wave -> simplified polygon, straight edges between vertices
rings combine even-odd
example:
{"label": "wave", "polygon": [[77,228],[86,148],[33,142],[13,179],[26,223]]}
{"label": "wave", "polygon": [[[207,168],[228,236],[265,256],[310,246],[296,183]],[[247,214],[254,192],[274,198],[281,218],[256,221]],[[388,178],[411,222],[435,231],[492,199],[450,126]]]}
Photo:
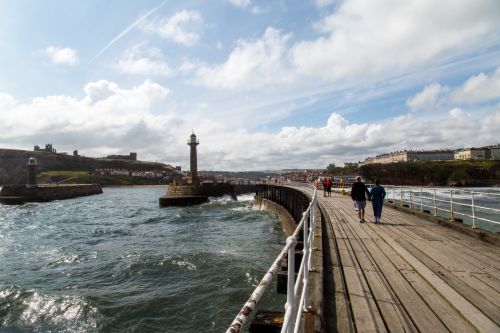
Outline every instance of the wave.
{"label": "wave", "polygon": [[54,296],[41,294],[33,290],[29,290],[16,286],[4,286],[0,288],[0,307],[2,311],[0,319],[0,326],[4,327],[29,328],[36,331],[47,331],[84,332],[96,329],[96,317],[97,309],[88,302],[83,297],[77,296]]}

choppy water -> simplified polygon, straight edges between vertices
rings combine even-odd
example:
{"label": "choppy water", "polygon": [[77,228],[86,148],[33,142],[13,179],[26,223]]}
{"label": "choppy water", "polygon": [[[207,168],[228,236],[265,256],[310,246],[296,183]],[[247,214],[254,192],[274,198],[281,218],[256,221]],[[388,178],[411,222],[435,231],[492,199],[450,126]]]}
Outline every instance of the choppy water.
{"label": "choppy water", "polygon": [[[21,206],[0,206],[0,327],[17,332],[224,332],[258,282],[281,249],[284,239],[279,223],[273,214],[251,209],[251,196],[235,201],[220,199],[200,206],[180,208],[159,208],[158,199],[166,190],[161,187],[138,188],[105,188],[102,195],[45,203],[28,204]],[[272,285],[261,306],[267,309],[280,309],[285,300],[282,295],[276,296]]]}

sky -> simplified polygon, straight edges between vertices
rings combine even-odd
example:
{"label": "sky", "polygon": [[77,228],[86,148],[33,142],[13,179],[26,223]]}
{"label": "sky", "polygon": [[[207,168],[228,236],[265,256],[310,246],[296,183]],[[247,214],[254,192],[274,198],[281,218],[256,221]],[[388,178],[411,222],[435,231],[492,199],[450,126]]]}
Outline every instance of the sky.
{"label": "sky", "polygon": [[0,148],[32,150],[34,145],[52,144],[60,152],[77,152],[90,157],[137,152],[139,160],[162,162],[187,169],[189,165],[188,137],[194,132],[199,140],[197,169],[230,171],[323,168],[332,163],[339,166],[391,151],[478,147],[500,143],[500,1],[496,0],[376,0],[207,0],[203,1],[133,0],[0,0]]}

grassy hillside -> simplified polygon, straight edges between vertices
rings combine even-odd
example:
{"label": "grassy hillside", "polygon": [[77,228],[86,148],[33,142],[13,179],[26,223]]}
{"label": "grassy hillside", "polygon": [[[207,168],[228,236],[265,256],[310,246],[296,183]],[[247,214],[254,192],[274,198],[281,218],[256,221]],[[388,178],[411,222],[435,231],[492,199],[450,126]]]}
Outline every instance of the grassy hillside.
{"label": "grassy hillside", "polygon": [[490,186],[500,184],[500,161],[486,160],[488,161],[455,161],[403,162],[387,164],[370,164],[361,166],[358,171],[367,181],[374,181],[377,177],[383,184],[429,185],[440,186],[451,186],[457,185],[468,186]]}
{"label": "grassy hillside", "polygon": [[[57,177],[64,177],[68,176],[75,177],[73,174],[63,174],[67,172],[80,172],[79,178],[99,168],[122,169],[133,171],[162,171],[168,174],[174,173],[174,168],[167,164],[142,161],[122,160],[94,158],[79,156],[67,156],[48,153],[30,151],[6,149],[0,149],[0,184],[23,184],[26,180],[26,165],[30,157],[36,157],[38,164],[38,171],[41,173],[51,171],[56,171],[61,172]],[[45,175],[50,177],[50,174]]]}
{"label": "grassy hillside", "polygon": [[167,184],[166,180],[162,180],[155,178],[138,177],[118,175],[95,175],[82,171],[47,171],[39,174],[37,178],[38,183],[53,183],[76,184],[98,183],[105,186],[108,185],[124,185],[122,186],[131,185],[163,185]]}

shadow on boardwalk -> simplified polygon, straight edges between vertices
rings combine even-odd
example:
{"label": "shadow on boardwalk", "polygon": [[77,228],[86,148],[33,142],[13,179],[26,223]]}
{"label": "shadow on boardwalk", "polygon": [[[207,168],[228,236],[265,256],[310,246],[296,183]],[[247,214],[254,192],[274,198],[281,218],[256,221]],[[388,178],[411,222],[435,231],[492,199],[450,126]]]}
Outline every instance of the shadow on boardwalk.
{"label": "shadow on boardwalk", "polygon": [[366,223],[359,223],[350,198],[333,193],[331,197],[319,197],[324,223],[324,312],[326,332],[500,332],[500,248],[442,226],[423,218],[397,211],[385,206],[382,215],[383,225],[375,225],[371,207],[367,205]]}

